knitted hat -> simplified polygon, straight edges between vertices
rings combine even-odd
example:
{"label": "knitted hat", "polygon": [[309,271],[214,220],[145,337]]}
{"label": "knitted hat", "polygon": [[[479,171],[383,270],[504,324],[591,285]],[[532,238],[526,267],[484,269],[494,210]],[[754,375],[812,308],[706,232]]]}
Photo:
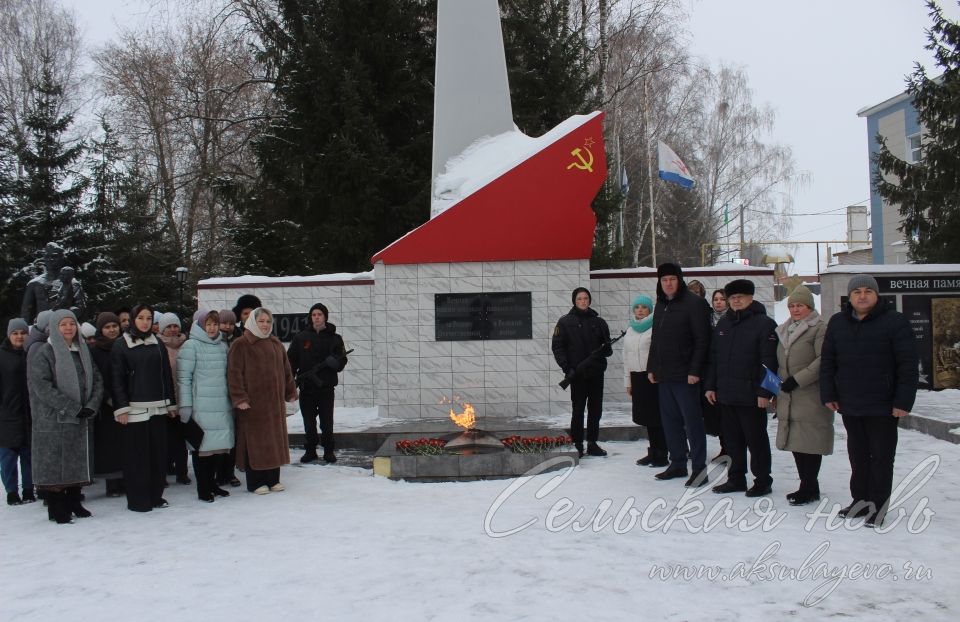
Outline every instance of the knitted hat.
{"label": "knitted hat", "polygon": [[119,325],[120,321],[119,317],[115,314],[110,312],[102,312],[97,315],[96,324],[96,329],[98,334],[102,334],[102,329],[107,325],[113,323]]}
{"label": "knitted hat", "polygon": [[241,312],[245,309],[251,309],[251,310],[262,307],[262,304],[259,298],[251,294],[244,294],[239,297],[236,304],[232,309],[236,319],[241,316]]}
{"label": "knitted hat", "polygon": [[631,313],[638,305],[642,305],[648,308],[651,313],[654,309],[654,304],[652,300],[647,296],[642,294],[638,294],[634,299],[631,306]]}
{"label": "knitted hat", "polygon": [[235,314],[232,310],[228,309],[222,309],[218,311],[220,323],[227,323],[236,324],[237,318]]}
{"label": "knitted hat", "polygon": [[176,314],[167,312],[161,315],[159,319],[159,331],[161,335],[167,327],[173,325],[181,326],[180,320]]}
{"label": "knitted hat", "polygon": [[657,268],[657,275],[658,279],[664,276],[675,276],[682,279],[682,269],[680,265],[668,262],[659,265]]}
{"label": "knitted hat", "polygon": [[[154,310],[153,313],[153,319],[152,323],[154,324],[158,324],[160,322],[162,315],[159,311]],[[162,328],[161,331],[162,333]]]}
{"label": "knitted hat", "polygon": [[592,297],[588,289],[583,287],[579,287],[572,291],[571,301],[574,305],[577,297],[579,293],[584,292],[588,295],[588,300],[592,303]]}
{"label": "knitted hat", "polygon": [[875,278],[867,274],[857,274],[852,277],[848,283],[847,290],[848,296],[856,289],[865,287],[871,289],[875,292],[879,293],[879,286]]}
{"label": "knitted hat", "polygon": [[316,303],[310,308],[309,315],[313,315],[312,314],[314,310],[319,310],[323,313],[325,322],[329,320],[329,315],[328,308],[324,304],[320,303]]}
{"label": "knitted hat", "polygon": [[794,289],[788,298],[788,305],[790,304],[799,303],[807,306],[811,309],[815,309],[815,304],[813,295],[807,287],[800,285]]}
{"label": "knitted hat", "polygon": [[36,327],[41,331],[46,332],[49,327],[49,323],[53,312],[50,310],[45,310],[38,313],[35,323]]}
{"label": "knitted hat", "polygon": [[737,294],[754,296],[755,290],[754,282],[746,279],[737,279],[730,282],[724,286],[724,292],[727,298]]}
{"label": "knitted hat", "polygon": [[18,330],[27,331],[28,327],[27,322],[20,318],[12,318],[8,323],[6,331],[6,336],[9,337],[13,332]]}
{"label": "knitted hat", "polygon": [[80,326],[80,333],[82,337],[86,339],[94,337],[97,331],[95,326],[87,322],[83,322]]}

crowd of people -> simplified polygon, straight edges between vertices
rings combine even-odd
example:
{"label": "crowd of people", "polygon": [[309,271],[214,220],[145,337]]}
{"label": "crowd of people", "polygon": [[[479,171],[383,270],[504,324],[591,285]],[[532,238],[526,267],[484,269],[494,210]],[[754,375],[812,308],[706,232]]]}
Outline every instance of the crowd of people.
{"label": "crowd of people", "polygon": [[[238,487],[237,468],[244,472],[248,491],[261,495],[283,491],[279,467],[290,462],[285,404],[303,398],[308,450],[303,462],[317,461],[316,418],[320,418],[325,462],[336,462],[333,441],[333,390],[347,361],[344,346],[322,303],[311,308],[311,322],[287,352],[273,333],[273,314],[253,295],[242,295],[233,309],[199,309],[186,326],[174,313],[160,313],[147,304],[97,314],[94,324],[80,323],[72,309],[39,311],[32,326],[20,318],[9,320],[0,350],[0,472],[9,505],[24,505],[43,499],[49,519],[61,525],[92,514],[84,505],[83,488],[103,478],[107,497],[125,497],[129,511],[146,512],[170,506],[163,496],[171,474],[179,484],[191,485],[187,463],[190,456],[199,501],[210,503],[231,493],[223,486]],[[305,389],[301,397],[295,377]]]}
{"label": "crowd of people", "polygon": [[[159,313],[148,304],[98,314],[92,327],[81,326],[72,310],[41,311],[32,326],[18,317],[9,322],[0,350],[0,471],[9,506],[44,499],[50,520],[61,524],[92,515],[83,505],[83,487],[103,478],[107,496],[126,497],[128,510],[145,512],[169,506],[163,495],[169,473],[181,484],[191,484],[186,461],[191,457],[198,499],[208,503],[230,494],[223,486],[240,486],[235,467],[245,472],[247,490],[260,495],[284,490],[279,468],[290,461],[285,404],[299,400],[306,438],[303,463],[322,461],[336,462],[333,428],[334,391],[349,352],[321,302],[310,308],[308,324],[286,349],[272,333],[273,315],[255,296],[243,295],[232,310],[199,309],[185,328],[174,313]],[[758,497],[772,493],[769,415],[777,416],[776,448],[793,453],[800,487],[785,497],[793,506],[820,500],[819,473],[823,457],[834,450],[834,414],[840,412],[847,434],[852,502],[840,512],[872,526],[882,523],[892,486],[898,419],[912,410],[918,384],[918,352],[908,320],[880,299],[876,279],[856,274],[848,283],[848,302],[828,321],[818,314],[811,290],[799,285],[788,297],[789,318],[778,326],[755,296],[754,282],[739,278],[712,293],[709,304],[702,283],[685,283],[680,265],[666,262],[658,267],[655,299],[643,294],[634,297],[623,336],[624,383],[635,423],[646,427],[650,446],[637,465],[661,468],[657,480],[685,479],[687,488],[707,485],[709,463],[727,459],[726,481],[713,487],[713,492]],[[570,434],[580,455],[606,456],[598,443],[607,358],[613,354],[609,324],[593,309],[590,291],[580,286],[572,292],[573,307],[556,324],[551,347],[573,399]],[[721,453],[708,462],[706,434],[719,436]],[[747,486],[748,454],[752,485]]]}
{"label": "crowd of people", "polygon": [[[744,493],[748,498],[772,494],[772,458],[768,427],[770,414],[777,418],[776,448],[793,453],[800,487],[785,497],[792,506],[820,500],[819,473],[823,457],[834,452],[834,413],[840,413],[847,434],[852,502],[840,511],[840,516],[861,518],[871,528],[883,522],[892,487],[898,419],[912,410],[918,386],[918,352],[913,332],[906,318],[881,300],[876,279],[864,274],[851,277],[842,309],[827,321],[817,312],[813,293],[801,284],[788,297],[789,318],[778,326],[762,304],[754,299],[755,283],[746,279],[735,279],[713,293],[708,304],[704,286],[695,280],[686,285],[680,265],[665,262],[657,268],[656,300],[640,293],[632,301],[622,350],[625,389],[632,402],[632,421],[647,428],[648,452],[636,464],[665,469],[654,474],[659,481],[685,477],[687,488],[708,485],[709,462],[727,460],[726,480],[711,489],[718,494]],[[590,291],[580,287],[573,292],[573,307],[555,326],[552,346],[556,361],[570,382],[572,409],[570,431],[579,455],[603,456],[607,453],[597,444],[607,358],[613,354],[608,323],[592,309]],[[706,434],[720,437],[720,453],[707,462]],[[584,411],[587,415],[586,449],[584,445]],[[752,485],[747,482],[748,454]]]}

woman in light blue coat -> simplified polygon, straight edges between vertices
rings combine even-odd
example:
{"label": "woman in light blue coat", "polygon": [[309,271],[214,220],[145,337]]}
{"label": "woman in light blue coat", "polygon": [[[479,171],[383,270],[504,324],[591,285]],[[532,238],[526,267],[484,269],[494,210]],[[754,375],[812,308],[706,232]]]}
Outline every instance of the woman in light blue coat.
{"label": "woman in light blue coat", "polygon": [[229,453],[234,444],[234,425],[227,383],[227,345],[223,342],[219,327],[218,311],[200,310],[194,316],[190,331],[190,338],[181,346],[177,359],[177,380],[179,389],[180,415],[185,424],[193,418],[203,431],[203,437],[199,447],[188,446],[191,450],[194,473],[197,484],[198,499],[207,502],[213,502],[216,496],[229,496],[229,492],[217,486],[215,480],[219,454]]}

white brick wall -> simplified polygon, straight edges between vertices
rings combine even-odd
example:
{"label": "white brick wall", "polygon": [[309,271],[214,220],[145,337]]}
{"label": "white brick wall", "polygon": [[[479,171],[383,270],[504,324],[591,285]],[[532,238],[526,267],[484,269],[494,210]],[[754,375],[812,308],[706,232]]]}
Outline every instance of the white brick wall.
{"label": "white brick wall", "polygon": [[[306,313],[315,301],[324,303],[348,348],[355,349],[337,387],[337,403],[348,406],[378,406],[381,417],[412,419],[445,417],[451,406],[441,402],[455,400],[473,404],[479,417],[568,415],[571,395],[556,385],[563,377],[552,356],[551,339],[556,321],[570,310],[572,290],[582,285],[591,289],[594,308],[608,321],[613,337],[628,326],[631,300],[640,292],[655,298],[656,272],[650,269],[596,272],[592,281],[587,260],[544,260],[540,261],[375,265],[373,283],[326,283],[259,285],[248,288],[203,288],[197,293],[201,307],[230,308],[242,293],[254,293],[275,313]],[[531,292],[533,339],[485,341],[435,341],[434,295],[438,293]],[[751,278],[757,285],[756,299],[773,309],[773,279],[771,271],[696,268],[685,271],[685,280],[699,279],[710,293],[735,278]],[[621,343],[608,362],[604,401],[612,403],[629,401],[623,389]]]}
{"label": "white brick wall", "polygon": [[[447,263],[398,266],[376,264],[374,291],[375,319],[374,350],[378,365],[376,401],[382,416],[405,418],[430,418],[447,416],[450,406],[441,402],[453,400],[472,403],[479,418],[486,416],[545,415],[567,403],[569,395],[551,389],[562,377],[552,358],[550,339],[556,318],[570,309],[569,294],[576,286],[589,284],[588,261],[574,260],[542,261]],[[434,293],[530,292],[533,306],[533,338],[528,340],[467,341],[435,342]],[[407,296],[414,294],[418,303],[416,315],[400,312],[411,307]]]}
{"label": "white brick wall", "polygon": [[198,305],[202,308],[231,309],[240,295],[251,292],[259,298],[265,307],[278,314],[307,313],[313,304],[320,302],[327,306],[330,314],[330,321],[337,326],[337,331],[344,340],[347,349],[354,349],[349,358],[349,364],[340,375],[339,384],[336,388],[336,403],[345,406],[370,406],[374,403],[373,294],[373,286],[367,282],[334,285],[316,281],[273,285],[265,277],[263,285],[258,284],[248,287],[203,288],[198,290]]}

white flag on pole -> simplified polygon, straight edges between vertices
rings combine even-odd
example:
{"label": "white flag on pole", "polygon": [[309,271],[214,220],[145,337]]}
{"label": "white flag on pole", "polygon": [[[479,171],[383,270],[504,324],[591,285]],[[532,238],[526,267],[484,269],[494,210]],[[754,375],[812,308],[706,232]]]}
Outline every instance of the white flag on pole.
{"label": "white flag on pole", "polygon": [[658,141],[659,178],[669,182],[675,183],[685,188],[689,189],[693,187],[694,181],[690,172],[684,163],[671,148],[662,142]]}

